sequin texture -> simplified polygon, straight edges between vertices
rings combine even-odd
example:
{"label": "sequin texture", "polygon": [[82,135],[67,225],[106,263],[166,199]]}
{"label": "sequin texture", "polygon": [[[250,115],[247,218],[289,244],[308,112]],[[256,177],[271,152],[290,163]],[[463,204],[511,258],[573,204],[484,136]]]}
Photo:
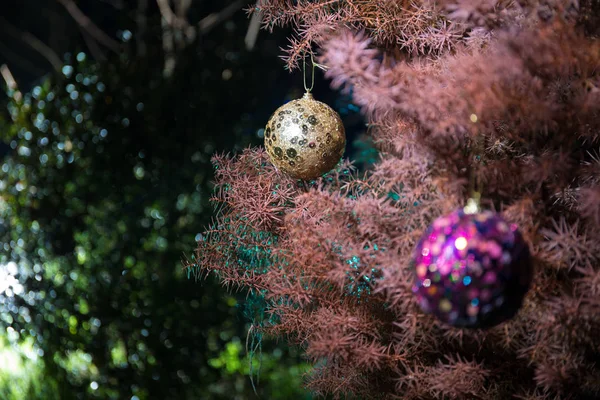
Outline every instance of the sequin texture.
{"label": "sequin texture", "polygon": [[529,288],[532,277],[532,267],[529,249],[516,227],[509,224],[498,214],[488,211],[475,214],[466,214],[462,209],[439,218],[428,228],[415,249],[414,262],[414,271],[415,275],[413,291],[421,308],[424,312],[433,314],[443,322],[459,327],[484,328],[491,327],[513,317],[521,306],[523,298]]}
{"label": "sequin texture", "polygon": [[[314,99],[310,93],[306,93],[301,99],[290,101],[275,111],[267,123],[265,130],[265,148],[272,162],[276,167],[294,178],[309,180],[314,179],[330,171],[340,160],[343,155],[346,143],[345,132],[341,118],[331,107]],[[314,142],[324,142],[322,146],[316,146]]]}

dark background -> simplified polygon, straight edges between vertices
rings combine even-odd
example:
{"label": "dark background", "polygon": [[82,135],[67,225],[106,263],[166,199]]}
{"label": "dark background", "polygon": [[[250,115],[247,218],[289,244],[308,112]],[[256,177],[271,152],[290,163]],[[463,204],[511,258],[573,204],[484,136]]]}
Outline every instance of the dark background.
{"label": "dark background", "polygon": [[[244,347],[250,321],[244,317],[245,293],[229,293],[212,278],[197,283],[182,270],[180,259],[191,254],[202,230],[211,220],[211,154],[236,151],[261,144],[262,130],[269,115],[284,102],[302,95],[303,89],[301,72],[288,73],[279,57],[290,31],[260,32],[252,50],[244,43],[250,21],[245,12],[246,1],[168,1],[174,12],[181,8],[185,24],[167,24],[156,0],[5,0],[0,15],[0,61],[3,91],[0,95],[0,350],[0,399],[234,399],[255,398],[250,379],[251,371],[256,382],[258,354],[252,363]],[[259,398],[311,398],[302,388],[302,374],[309,370],[296,349],[286,348],[285,343],[264,339],[258,389]],[[318,71],[314,97],[331,105],[341,113],[348,133],[348,153],[362,166],[375,155],[362,139],[364,123],[346,96],[331,92]],[[185,34],[193,27],[194,37]]]}

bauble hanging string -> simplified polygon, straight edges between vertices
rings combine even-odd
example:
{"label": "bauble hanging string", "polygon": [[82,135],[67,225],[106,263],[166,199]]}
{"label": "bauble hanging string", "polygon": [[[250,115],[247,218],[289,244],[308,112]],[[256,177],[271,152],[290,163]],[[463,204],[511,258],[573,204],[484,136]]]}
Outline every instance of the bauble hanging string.
{"label": "bauble hanging string", "polygon": [[[532,262],[528,246],[520,233],[516,224],[510,224],[500,214],[480,208],[481,188],[472,168],[471,173],[470,197],[465,207],[435,220],[422,236],[414,251],[414,278],[413,291],[422,310],[433,315],[443,322],[456,327],[487,328],[497,325],[513,317],[519,311],[532,279]],[[477,143],[475,151],[481,153],[481,147]]]}
{"label": "bauble hanging string", "polygon": [[264,142],[268,156],[275,167],[294,178],[306,180],[315,179],[328,172],[335,167],[343,155],[346,142],[344,126],[338,113],[327,105],[314,99],[311,93],[314,86],[315,67],[324,68],[322,65],[315,63],[311,52],[311,84],[308,88],[306,81],[306,64],[303,60],[303,79],[306,92],[302,98],[288,102],[276,110],[269,119],[265,129]]}

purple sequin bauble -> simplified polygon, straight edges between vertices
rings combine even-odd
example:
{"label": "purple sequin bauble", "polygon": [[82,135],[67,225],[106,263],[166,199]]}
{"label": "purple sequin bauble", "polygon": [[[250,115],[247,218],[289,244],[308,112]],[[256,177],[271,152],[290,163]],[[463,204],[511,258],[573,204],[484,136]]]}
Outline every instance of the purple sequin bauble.
{"label": "purple sequin bauble", "polygon": [[523,298],[529,288],[532,277],[532,265],[529,249],[515,225],[509,224],[498,214],[489,211],[473,214],[466,214],[462,209],[435,220],[422,237],[415,250],[415,279],[413,290],[420,306],[424,312],[433,314],[442,321],[456,327],[479,328],[489,328],[513,317],[522,305]]}

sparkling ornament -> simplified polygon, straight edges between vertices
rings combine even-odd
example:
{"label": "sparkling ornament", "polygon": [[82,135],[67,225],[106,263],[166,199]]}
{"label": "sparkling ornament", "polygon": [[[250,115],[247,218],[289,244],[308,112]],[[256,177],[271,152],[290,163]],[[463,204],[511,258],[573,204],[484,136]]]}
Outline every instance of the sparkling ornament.
{"label": "sparkling ornament", "polygon": [[332,108],[325,104],[315,100],[308,91],[301,99],[291,101],[277,109],[269,120],[265,128],[264,139],[266,150],[273,164],[278,168],[294,178],[307,180],[314,179],[331,170],[338,163],[344,152],[346,140],[344,127],[340,117]]}
{"label": "sparkling ornament", "polygon": [[510,225],[498,214],[488,211],[470,214],[461,209],[434,221],[422,237],[415,250],[415,278],[413,289],[421,308],[424,312],[433,314],[442,321],[456,327],[489,328],[513,317],[521,306],[523,298],[528,290],[532,277],[532,265],[528,247],[514,224]]}

